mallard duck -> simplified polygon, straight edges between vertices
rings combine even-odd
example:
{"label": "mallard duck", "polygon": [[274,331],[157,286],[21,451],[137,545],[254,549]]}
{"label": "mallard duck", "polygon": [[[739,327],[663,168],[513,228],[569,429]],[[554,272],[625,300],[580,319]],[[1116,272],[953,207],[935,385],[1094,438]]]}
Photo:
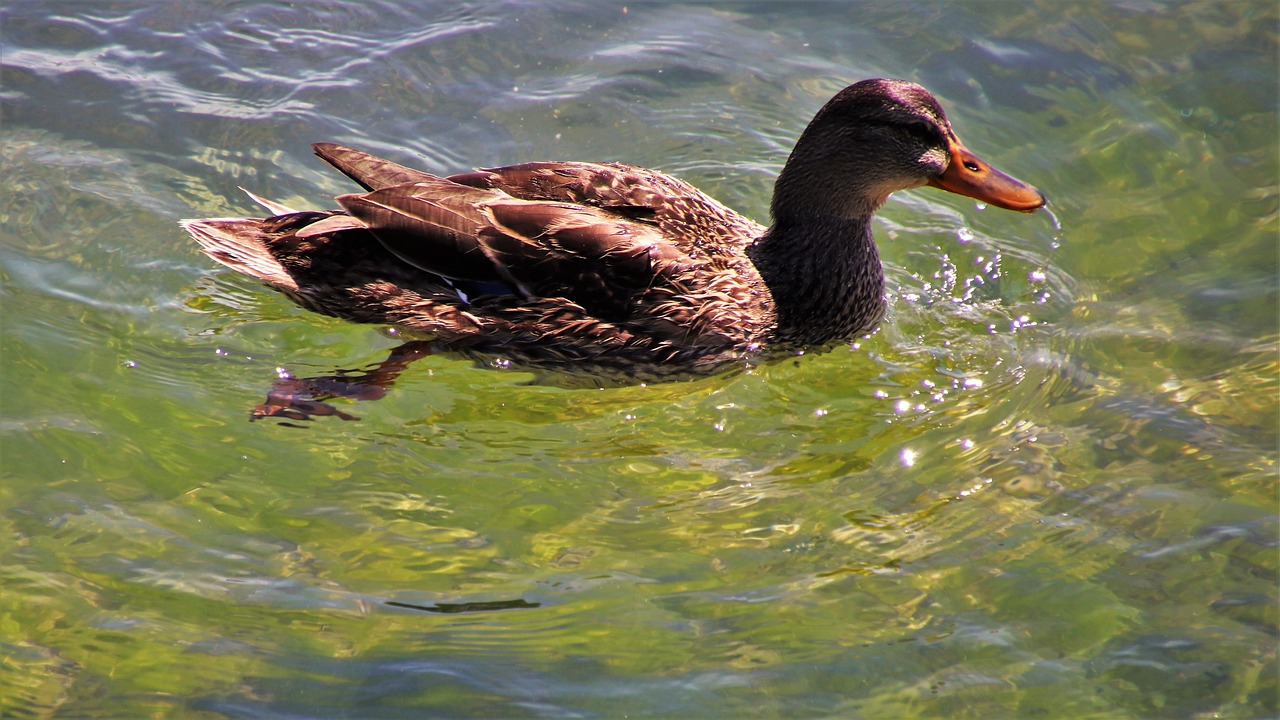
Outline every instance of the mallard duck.
{"label": "mallard duck", "polygon": [[769,228],[751,221],[683,181],[653,170],[613,163],[535,162],[439,177],[330,142],[313,145],[316,154],[366,190],[335,198],[341,210],[299,211],[250,195],[271,213],[267,218],[186,220],[182,224],[212,259],[274,287],[307,309],[353,321],[394,325],[453,349],[525,363],[655,374],[701,372],[765,353],[823,346],[873,329],[885,311],[884,273],[872,235],[872,216],[892,192],[930,185],[1012,210],[1032,212],[1047,202],[1038,190],[987,165],[961,144],[936,99],[920,86],[903,80],[873,79],[852,84],[831,98],[805,129],[776,181]]}

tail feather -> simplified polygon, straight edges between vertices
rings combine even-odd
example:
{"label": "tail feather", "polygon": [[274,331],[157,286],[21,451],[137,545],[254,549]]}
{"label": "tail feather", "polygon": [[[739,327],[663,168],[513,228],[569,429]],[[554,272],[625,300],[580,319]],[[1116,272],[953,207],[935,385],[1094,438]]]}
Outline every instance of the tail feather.
{"label": "tail feather", "polygon": [[238,188],[247,195],[251,200],[272,212],[273,216],[283,215],[296,213],[297,211],[289,207],[279,203],[260,197],[244,188]]}
{"label": "tail feather", "polygon": [[180,221],[180,225],[201,245],[204,252],[214,260],[234,270],[259,279],[283,291],[298,291],[297,283],[268,249],[267,236],[262,227],[262,220],[220,218],[216,219],[192,219]]}

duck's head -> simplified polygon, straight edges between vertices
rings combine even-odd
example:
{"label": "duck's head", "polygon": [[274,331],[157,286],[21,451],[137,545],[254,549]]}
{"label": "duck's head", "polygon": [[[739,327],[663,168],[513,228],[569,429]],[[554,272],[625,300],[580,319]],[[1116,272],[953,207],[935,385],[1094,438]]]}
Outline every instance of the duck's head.
{"label": "duck's head", "polygon": [[990,166],[967,149],[957,137],[935,97],[915,83],[886,79],[872,79],[853,84],[841,91],[817,113],[797,143],[777,182],[773,204],[774,219],[782,221],[791,216],[821,215],[851,218],[868,217],[892,192],[929,185],[1008,209],[1030,213],[1047,203],[1040,191]]}

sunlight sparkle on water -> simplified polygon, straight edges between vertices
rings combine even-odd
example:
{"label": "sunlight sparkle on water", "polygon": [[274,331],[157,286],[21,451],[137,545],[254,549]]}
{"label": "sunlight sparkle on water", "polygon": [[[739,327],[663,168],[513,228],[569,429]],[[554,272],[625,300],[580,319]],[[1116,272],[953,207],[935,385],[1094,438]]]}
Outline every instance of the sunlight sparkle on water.
{"label": "sunlight sparkle on water", "polygon": [[969,488],[962,490],[958,493],[958,497],[967,497],[976,493],[981,490],[987,485],[991,484],[992,480],[988,478]]}
{"label": "sunlight sparkle on water", "polygon": [[909,467],[913,466],[918,456],[917,452],[911,449],[907,448],[901,451],[900,458],[904,467]]}
{"label": "sunlight sparkle on water", "polygon": [[1011,330],[1015,331],[1023,327],[1032,326],[1036,325],[1037,323],[1031,321],[1029,317],[1030,316],[1022,315],[1017,318],[1010,321],[1009,325]]}

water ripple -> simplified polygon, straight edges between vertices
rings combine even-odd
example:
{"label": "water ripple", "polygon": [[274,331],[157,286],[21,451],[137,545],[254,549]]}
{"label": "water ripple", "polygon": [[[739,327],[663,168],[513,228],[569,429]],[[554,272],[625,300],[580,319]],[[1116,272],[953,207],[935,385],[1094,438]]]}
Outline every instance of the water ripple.
{"label": "water ripple", "polygon": [[[5,371],[0,529],[8,540],[0,601],[19,637],[3,649],[18,698],[0,697],[0,714],[277,716],[344,713],[518,716],[686,715],[1274,715],[1275,557],[1276,245],[1274,38],[1256,3],[1004,4],[998,16],[969,4],[784,4],[236,2],[7,3],[0,10],[5,192],[0,195],[0,283]],[[648,387],[567,390],[440,355],[419,362],[357,423],[318,423],[306,432],[245,421],[283,367],[318,374],[377,361],[391,341],[371,329],[311,315],[204,260],[173,220],[250,212],[237,184],[291,204],[325,206],[350,186],[309,155],[308,142],[337,139],[438,171],[537,159],[617,160],[671,170],[759,220],[766,217],[772,179],[813,111],[847,82],[872,75],[917,78],[937,92],[970,147],[1049,192],[1058,221],[991,211],[929,189],[896,195],[876,224],[892,303],[880,332],[845,347],[713,378]]]}

